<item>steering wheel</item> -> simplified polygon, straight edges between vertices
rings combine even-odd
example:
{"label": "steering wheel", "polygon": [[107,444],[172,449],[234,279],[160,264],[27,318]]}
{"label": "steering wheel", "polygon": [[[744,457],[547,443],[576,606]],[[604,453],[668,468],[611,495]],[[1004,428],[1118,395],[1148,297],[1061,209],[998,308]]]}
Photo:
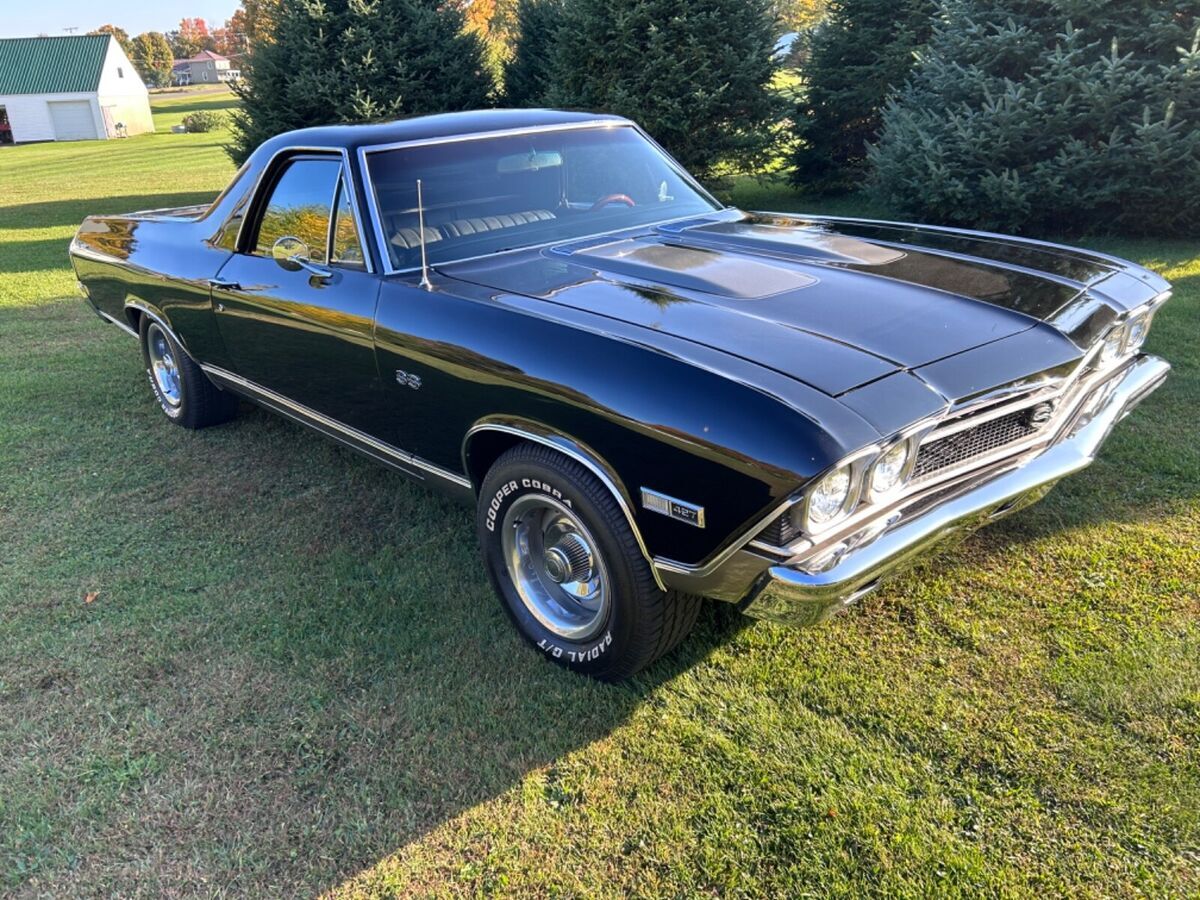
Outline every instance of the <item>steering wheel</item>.
{"label": "steering wheel", "polygon": [[636,206],[636,202],[631,197],[626,194],[620,193],[613,193],[605,196],[596,201],[591,208],[590,211],[594,212],[610,204],[617,203],[621,203],[631,208]]}

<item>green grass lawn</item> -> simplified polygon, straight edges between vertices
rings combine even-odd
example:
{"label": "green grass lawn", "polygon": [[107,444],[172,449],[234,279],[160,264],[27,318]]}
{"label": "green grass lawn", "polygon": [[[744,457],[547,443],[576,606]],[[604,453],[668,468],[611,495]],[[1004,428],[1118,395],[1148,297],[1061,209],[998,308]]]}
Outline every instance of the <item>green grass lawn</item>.
{"label": "green grass lawn", "polygon": [[[1200,406],[1200,246],[1193,242],[1095,241],[1165,272],[1178,287],[1148,343],[1176,365],[1171,381],[1118,430],[1098,463],[1028,511],[986,531],[823,627],[802,631],[752,623],[713,603],[681,650],[627,686],[601,686],[552,668],[520,643],[490,591],[474,547],[470,513],[315,435],[250,407],[231,425],[192,434],[167,424],[151,398],[134,341],[96,318],[75,295],[65,245],[84,214],[190,203],[215,195],[233,169],[219,146],[227,136],[159,134],[120,141],[0,149],[0,894],[31,896],[206,894],[501,894],[517,896],[1194,895],[1200,892],[1200,474],[1195,410]],[[746,206],[805,209],[805,197],[746,183],[737,189]],[[184,96],[157,105],[163,129],[190,107],[222,99]]]}

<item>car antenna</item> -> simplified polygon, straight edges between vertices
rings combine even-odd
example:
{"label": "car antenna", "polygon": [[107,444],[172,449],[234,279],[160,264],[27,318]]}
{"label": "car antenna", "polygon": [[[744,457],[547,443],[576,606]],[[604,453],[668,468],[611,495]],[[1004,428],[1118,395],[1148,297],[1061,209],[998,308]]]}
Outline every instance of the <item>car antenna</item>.
{"label": "car antenna", "polygon": [[421,256],[421,270],[422,274],[420,284],[422,288],[432,291],[433,287],[429,274],[426,251],[426,241],[424,219],[424,211],[422,185],[422,180],[418,178],[416,182],[419,223],[419,237]]}

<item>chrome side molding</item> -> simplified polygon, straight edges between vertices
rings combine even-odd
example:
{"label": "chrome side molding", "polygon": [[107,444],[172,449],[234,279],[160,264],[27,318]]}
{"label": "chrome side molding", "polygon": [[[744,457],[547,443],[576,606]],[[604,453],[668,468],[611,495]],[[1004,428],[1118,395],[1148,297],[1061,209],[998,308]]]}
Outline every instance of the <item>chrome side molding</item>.
{"label": "chrome side molding", "polygon": [[422,480],[428,475],[459,491],[472,491],[470,479],[386,443],[274,391],[217,366],[201,364],[201,369],[215,381],[266,405],[274,410],[340,441],[350,447],[399,469],[412,477]]}

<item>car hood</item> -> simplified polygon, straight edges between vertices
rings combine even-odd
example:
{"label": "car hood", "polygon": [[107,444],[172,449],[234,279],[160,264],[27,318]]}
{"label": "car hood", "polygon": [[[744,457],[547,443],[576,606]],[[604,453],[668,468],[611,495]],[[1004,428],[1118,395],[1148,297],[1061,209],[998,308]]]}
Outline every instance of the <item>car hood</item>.
{"label": "car hood", "polygon": [[[1021,354],[989,353],[990,377],[998,384],[1058,364],[1079,351],[1065,335],[1048,323],[1089,288],[1121,272],[1116,260],[972,234],[856,220],[808,219],[731,211],[713,217],[440,267],[442,274],[500,291],[521,294],[685,339],[784,374],[836,397],[905,370],[919,376],[924,367],[1040,328],[1039,340],[1020,340]],[[945,399],[969,388],[944,379],[931,387]]]}

